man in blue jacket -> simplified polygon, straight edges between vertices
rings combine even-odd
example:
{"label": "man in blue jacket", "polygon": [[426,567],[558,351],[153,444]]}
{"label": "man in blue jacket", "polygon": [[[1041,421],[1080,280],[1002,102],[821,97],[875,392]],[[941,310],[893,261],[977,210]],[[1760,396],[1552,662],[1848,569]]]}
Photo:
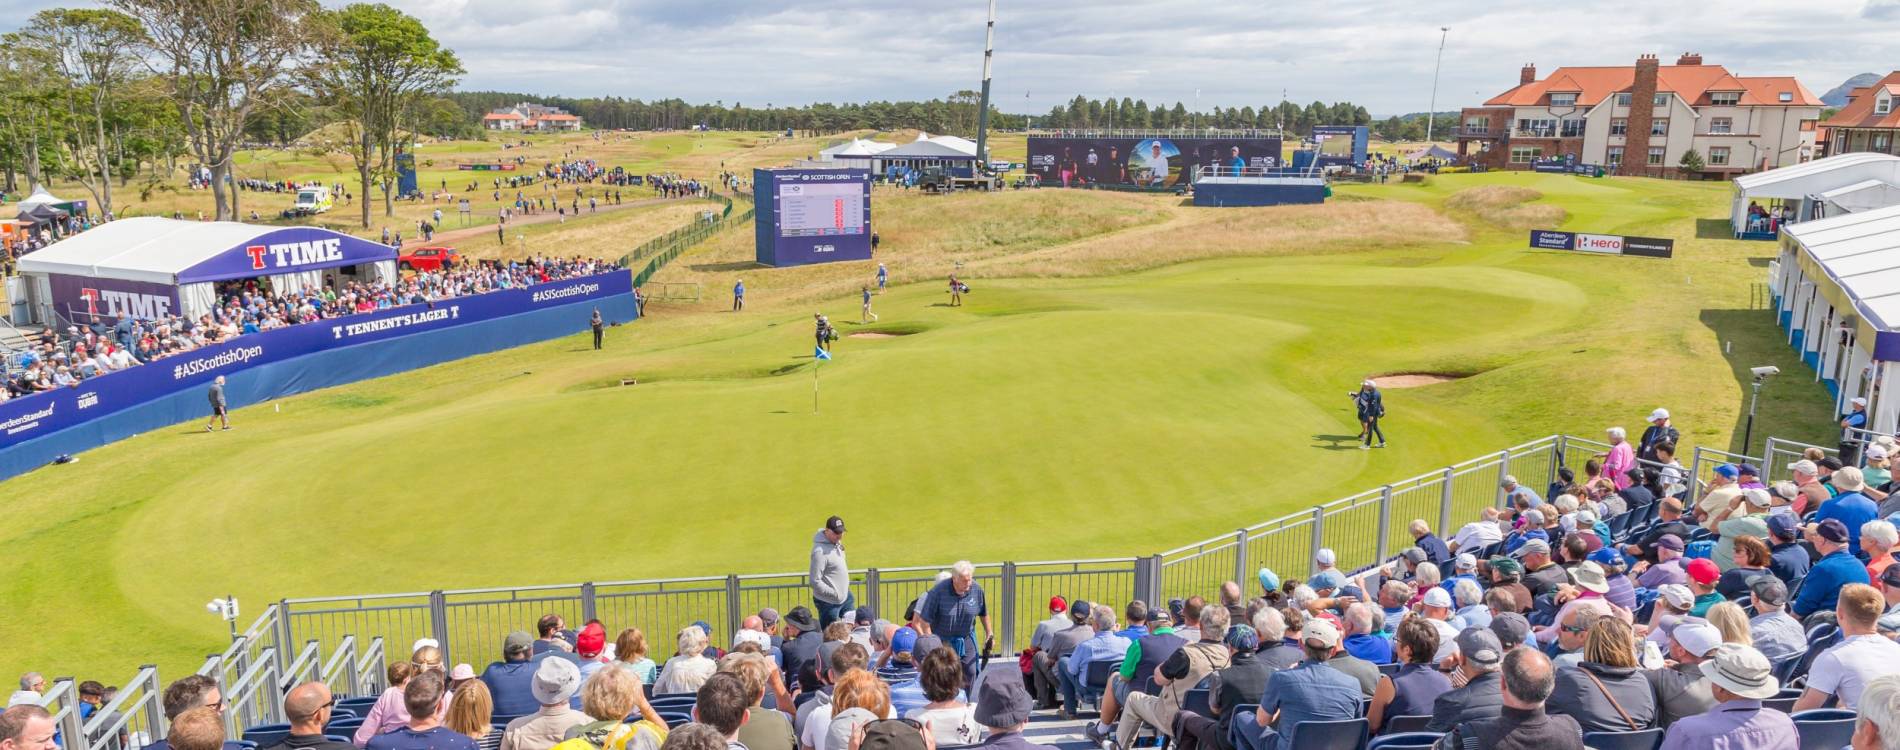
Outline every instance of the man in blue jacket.
{"label": "man in blue jacket", "polygon": [[1832,484],[1839,493],[1830,500],[1823,502],[1812,519],[1817,522],[1830,519],[1839,520],[1849,532],[1849,552],[1860,550],[1859,539],[1861,526],[1879,516],[1878,506],[1861,491],[1866,487],[1860,468],[1848,466],[1835,471],[1832,477]]}
{"label": "man in blue jacket", "polygon": [[1378,422],[1384,416],[1384,412],[1381,395],[1372,379],[1362,381],[1360,390],[1352,394],[1357,416],[1362,425],[1362,450],[1372,448],[1373,435],[1377,434],[1379,441],[1377,447],[1381,448],[1385,447],[1385,438]]}
{"label": "man in blue jacket", "polygon": [[518,716],[535,713],[540,707],[540,702],[533,696],[532,685],[535,665],[531,660],[534,638],[526,631],[515,631],[506,637],[503,648],[503,661],[491,663],[479,677],[488,688],[493,702],[493,714],[497,716]]}
{"label": "man in blue jacket", "polygon": [[1821,556],[1802,582],[1799,593],[1791,608],[1795,617],[1804,619],[1815,612],[1833,611],[1841,588],[1851,583],[1868,584],[1869,580],[1865,566],[1849,552],[1850,537],[1846,526],[1839,519],[1827,519],[1807,527],[1807,539]]}

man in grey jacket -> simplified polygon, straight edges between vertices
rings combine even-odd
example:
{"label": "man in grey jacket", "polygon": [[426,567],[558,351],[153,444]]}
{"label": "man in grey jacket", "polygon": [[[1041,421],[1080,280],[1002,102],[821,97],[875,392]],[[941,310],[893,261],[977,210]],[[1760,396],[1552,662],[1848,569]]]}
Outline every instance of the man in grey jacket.
{"label": "man in grey jacket", "polygon": [[810,561],[809,577],[814,602],[822,629],[857,607],[849,586],[849,575],[842,540],[846,525],[839,516],[833,515],[828,518],[824,527],[814,535]]}

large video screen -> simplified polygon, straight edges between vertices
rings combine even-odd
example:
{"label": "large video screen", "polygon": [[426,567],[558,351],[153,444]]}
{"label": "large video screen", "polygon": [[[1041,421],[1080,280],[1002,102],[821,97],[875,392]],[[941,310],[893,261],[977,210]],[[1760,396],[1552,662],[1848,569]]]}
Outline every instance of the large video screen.
{"label": "large video screen", "polygon": [[804,237],[864,234],[864,212],[865,186],[861,183],[846,183],[816,184],[791,183],[779,185],[779,228],[781,237]]}
{"label": "large video screen", "polygon": [[1029,138],[1028,143],[1028,169],[1046,186],[1078,187],[1093,184],[1124,185],[1148,188],[1168,188],[1191,184],[1197,168],[1211,164],[1230,174],[1239,169],[1276,169],[1282,167],[1281,141],[1277,138],[1201,137],[1171,138],[1060,138]]}

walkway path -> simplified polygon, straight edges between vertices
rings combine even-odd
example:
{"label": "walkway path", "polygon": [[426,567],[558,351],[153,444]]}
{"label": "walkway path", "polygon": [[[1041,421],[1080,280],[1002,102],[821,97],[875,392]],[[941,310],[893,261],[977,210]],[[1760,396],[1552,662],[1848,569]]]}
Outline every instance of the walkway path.
{"label": "walkway path", "polygon": [[[402,245],[407,246],[446,244],[455,240],[493,233],[496,227],[491,217],[470,219],[476,223],[472,226],[435,232],[432,239],[425,243],[418,237],[406,237]],[[629,201],[619,204],[601,204],[597,211],[584,211],[575,218],[593,216],[622,210],[668,203],[695,200],[691,198],[654,197],[645,199]],[[517,214],[510,219],[508,226],[512,228],[560,221],[561,215],[550,211],[543,211],[533,214]],[[444,222],[459,221],[459,215],[444,211]]]}

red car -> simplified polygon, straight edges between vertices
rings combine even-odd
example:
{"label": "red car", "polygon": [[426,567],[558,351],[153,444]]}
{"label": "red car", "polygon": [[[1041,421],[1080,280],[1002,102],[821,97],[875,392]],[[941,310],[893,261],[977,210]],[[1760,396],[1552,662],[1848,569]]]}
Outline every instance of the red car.
{"label": "red car", "polygon": [[399,257],[399,268],[405,270],[431,271],[454,267],[461,264],[462,260],[459,254],[452,248],[436,246],[430,246],[403,253]]}

